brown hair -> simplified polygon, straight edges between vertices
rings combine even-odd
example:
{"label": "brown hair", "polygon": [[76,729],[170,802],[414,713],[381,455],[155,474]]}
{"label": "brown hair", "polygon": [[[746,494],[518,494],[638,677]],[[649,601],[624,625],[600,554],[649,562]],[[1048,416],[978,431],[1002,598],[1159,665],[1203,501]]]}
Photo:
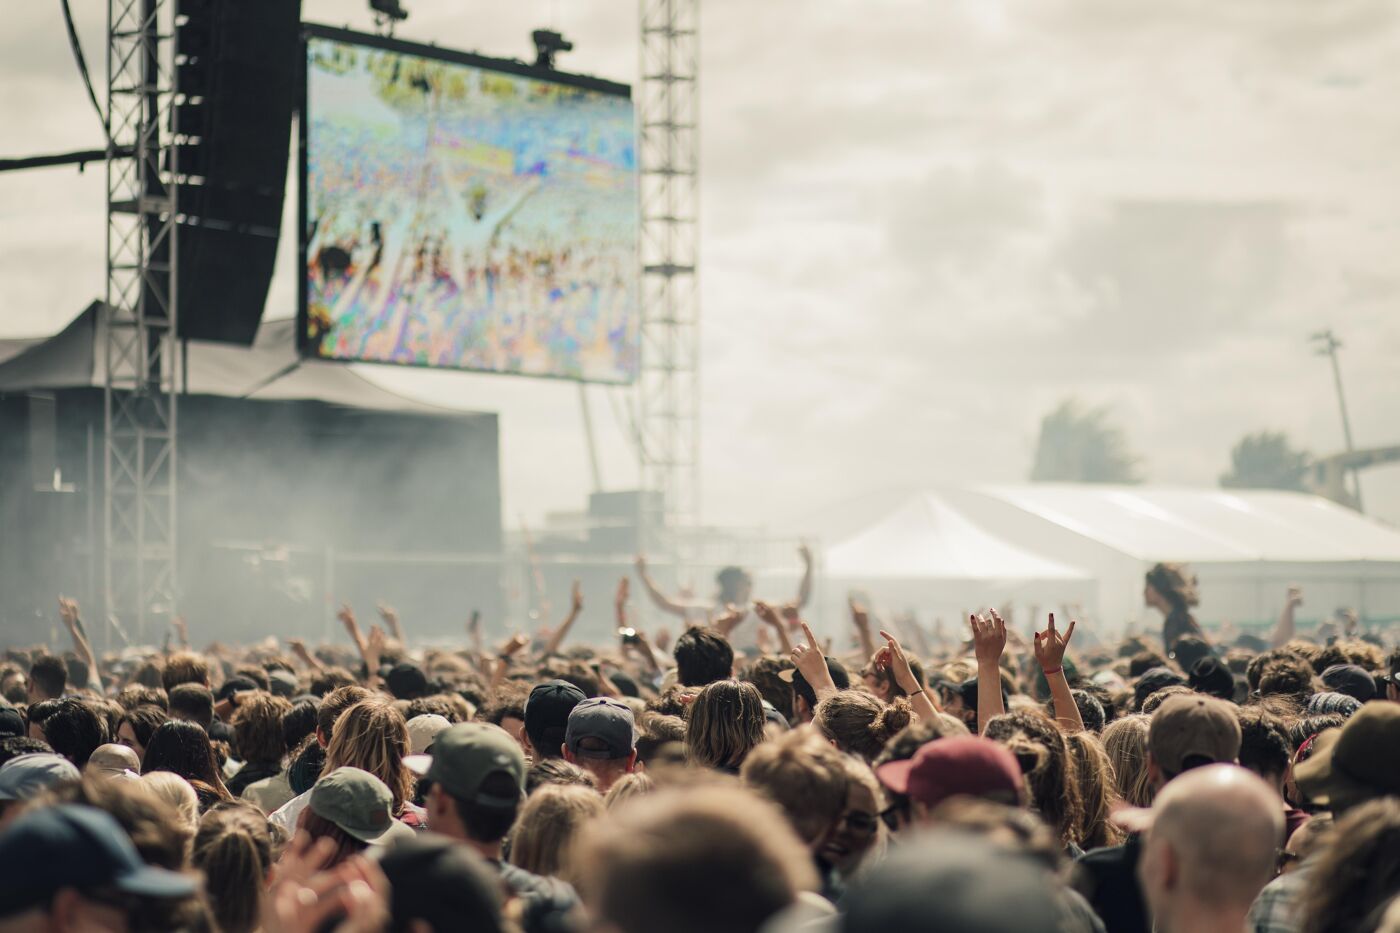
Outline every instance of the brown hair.
{"label": "brown hair", "polygon": [[1002,743],[1016,756],[1030,790],[1033,806],[1058,834],[1064,844],[1077,843],[1077,834],[1083,819],[1075,760],[1070,754],[1063,733],[1037,710],[1016,712],[995,717],[989,722],[985,731],[986,737]]}
{"label": "brown hair", "polygon": [[1350,810],[1336,824],[1327,847],[1312,860],[1301,907],[1303,933],[1351,933],[1375,929],[1386,907],[1400,887],[1400,799],[1380,798]]}
{"label": "brown hair", "polygon": [[1084,850],[1117,845],[1123,841],[1123,832],[1110,821],[1111,813],[1122,803],[1115,782],[1112,763],[1100,739],[1089,731],[1068,733],[1065,740],[1075,761],[1079,795],[1082,803],[1081,821],[1076,833],[1078,843]]}
{"label": "brown hair", "polygon": [[814,713],[814,725],[828,738],[833,740],[842,751],[857,755],[867,761],[873,761],[883,750],[886,743],[910,724],[913,717],[908,700],[901,697],[888,706],[871,695],[847,689],[830,696],[820,702]]}
{"label": "brown hair", "polygon": [[114,818],[131,840],[142,860],[148,864],[180,872],[187,866],[193,830],[171,806],[138,781],[106,778],[86,777],[82,781],[60,784],[34,798],[26,807],[38,808],[67,803],[85,804],[104,811]]}
{"label": "brown hair", "polygon": [[334,688],[323,697],[317,711],[317,730],[328,744],[333,736],[335,724],[339,717],[352,706],[375,695],[365,688],[354,684]]}
{"label": "brown hair", "polygon": [[149,705],[158,707],[162,709],[168,709],[168,696],[165,690],[159,687],[150,687],[138,684],[134,684],[126,686],[117,694],[116,701],[122,706],[124,710],[129,711],[143,705]]}
{"label": "brown hair", "polygon": [[243,762],[279,762],[286,751],[285,738],[282,726],[283,717],[291,710],[291,704],[288,700],[265,692],[259,691],[241,697],[231,721],[234,737],[234,748]]}
{"label": "brown hair", "polygon": [[322,871],[336,867],[347,859],[364,852],[368,844],[347,833],[333,822],[317,814],[308,805],[299,818],[300,826],[314,841],[329,837],[336,845],[328,862],[322,866]]}
{"label": "brown hair", "polygon": [[1199,601],[1197,590],[1198,585],[1197,578],[1183,563],[1158,563],[1146,574],[1146,582],[1174,607],[1184,609],[1198,605]]}
{"label": "brown hair", "polygon": [[401,815],[406,801],[413,795],[413,776],[402,760],[409,754],[409,742],[405,720],[388,699],[371,697],[353,705],[338,719],[326,753],[326,762],[322,773],[327,774],[339,767],[354,766],[372,774],[388,785],[393,801],[392,811],[395,816]]}
{"label": "brown hair", "polygon": [[572,882],[576,876],[569,858],[573,839],[585,824],[605,812],[603,799],[595,790],[577,785],[548,785],[540,788],[529,798],[521,810],[511,837],[510,863],[536,875],[557,877]]}
{"label": "brown hair", "polygon": [[798,834],[809,844],[821,840],[845,810],[849,782],[843,756],[810,727],[796,729],[775,740],[759,746],[748,756],[740,773],[744,783],[782,808]]}
{"label": "brown hair", "polygon": [[190,652],[177,652],[166,659],[162,673],[162,685],[167,693],[180,684],[192,683],[207,687],[210,686],[210,669],[207,660],[200,655]]}
{"label": "brown hair", "polygon": [[1123,801],[1134,807],[1147,807],[1151,805],[1152,795],[1147,766],[1147,742],[1151,717],[1145,715],[1129,715],[1116,720],[1106,726],[1102,736],[1103,745],[1111,765],[1115,789]]}
{"label": "brown hair", "polygon": [[731,787],[702,787],[666,791],[633,801],[581,832],[571,863],[578,867],[580,893],[600,921],[623,933],[712,933],[754,933],[779,912],[793,903],[799,891],[815,889],[817,879],[810,855],[775,808],[751,794]]}
{"label": "brown hair", "polygon": [[738,769],[753,748],[763,741],[765,720],[761,695],[753,684],[732,680],[712,682],[701,689],[692,704],[686,730],[687,759],[693,765],[723,769]]}
{"label": "brown hair", "polygon": [[262,892],[268,871],[275,859],[275,841],[267,819],[251,804],[238,802],[214,806],[201,820],[194,840],[193,865],[204,872],[206,894],[221,933],[251,933],[259,927]]}
{"label": "brown hair", "polygon": [[625,775],[615,782],[604,797],[604,805],[609,811],[629,800],[652,793],[655,789],[656,783],[650,774],[643,772],[633,772]]}

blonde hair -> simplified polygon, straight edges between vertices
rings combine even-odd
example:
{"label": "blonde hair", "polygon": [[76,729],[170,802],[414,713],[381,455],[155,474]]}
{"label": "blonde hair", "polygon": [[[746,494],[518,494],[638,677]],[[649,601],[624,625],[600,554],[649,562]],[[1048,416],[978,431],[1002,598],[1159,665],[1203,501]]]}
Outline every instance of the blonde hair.
{"label": "blonde hair", "polygon": [[752,749],[764,741],[765,716],[762,706],[762,696],[754,685],[736,680],[723,680],[708,684],[702,688],[690,706],[686,729],[687,758],[690,764],[704,767],[738,769]]}
{"label": "blonde hair", "polygon": [[652,793],[656,787],[656,783],[649,773],[638,772],[626,774],[614,783],[604,797],[604,804],[608,811],[629,800]]}
{"label": "blonde hair", "polygon": [[339,767],[352,766],[368,772],[387,784],[392,796],[392,811],[395,816],[401,815],[413,789],[413,777],[403,760],[409,754],[409,739],[405,720],[389,699],[371,696],[351,706],[336,720],[322,773],[327,774]]}
{"label": "blonde hair", "polygon": [[578,785],[547,785],[538,789],[526,802],[516,823],[511,842],[510,855],[511,864],[537,875],[557,877],[570,882],[577,880],[570,855],[574,839],[582,826],[605,812],[603,798],[594,790]]}
{"label": "blonde hair", "polygon": [[147,790],[159,799],[173,808],[187,827],[190,834],[194,834],[198,826],[200,818],[198,797],[192,785],[184,778],[170,771],[157,771],[141,775],[140,780]]}
{"label": "blonde hair", "polygon": [[1127,804],[1138,807],[1147,807],[1151,805],[1152,795],[1147,766],[1147,747],[1150,717],[1145,715],[1130,715],[1114,721],[1106,726],[1102,734],[1104,749],[1110,761],[1117,793]]}
{"label": "blonde hair", "polygon": [[276,857],[276,840],[267,820],[255,806],[239,802],[215,807],[203,817],[194,841],[193,864],[205,873],[205,888],[212,912],[222,933],[251,933],[259,928],[263,886],[268,872]]}
{"label": "blonde hair", "polygon": [[913,717],[909,701],[902,697],[887,705],[871,695],[851,690],[839,692],[821,701],[814,712],[814,723],[824,736],[834,741],[841,750],[871,761],[878,757],[890,739],[911,723]]}
{"label": "blonde hair", "polygon": [[1123,832],[1110,821],[1111,812],[1121,803],[1121,796],[1116,787],[1112,762],[1098,737],[1087,731],[1067,733],[1066,740],[1077,765],[1078,788],[1083,806],[1081,824],[1077,834],[1079,845],[1086,850],[1116,845],[1123,841]]}

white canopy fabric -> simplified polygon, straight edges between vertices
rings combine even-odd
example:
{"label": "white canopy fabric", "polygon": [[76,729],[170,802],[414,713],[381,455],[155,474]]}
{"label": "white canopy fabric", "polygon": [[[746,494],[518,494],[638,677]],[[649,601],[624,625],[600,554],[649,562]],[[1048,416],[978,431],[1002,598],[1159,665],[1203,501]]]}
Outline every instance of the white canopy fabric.
{"label": "white canopy fabric", "polygon": [[826,551],[826,572],[831,576],[849,580],[895,578],[1024,582],[1028,580],[1085,580],[1089,574],[1014,545],[975,525],[936,494],[925,493],[912,498],[876,524]]}
{"label": "white canopy fabric", "polygon": [[1349,605],[1370,619],[1392,619],[1400,616],[1400,531],[1324,499],[1299,493],[1176,487],[1034,484],[1011,486],[985,486],[947,492],[949,502],[975,524],[1036,553],[1049,554],[1098,580],[1098,614],[1110,629],[1126,622],[1160,622],[1143,607],[1143,575],[1152,564],[1162,560],[1188,563],[1200,578],[1201,604],[1196,613],[1201,620],[1263,625],[1278,616],[1289,583],[1305,587],[1305,608],[1299,614],[1302,621],[1326,619],[1336,608]]}

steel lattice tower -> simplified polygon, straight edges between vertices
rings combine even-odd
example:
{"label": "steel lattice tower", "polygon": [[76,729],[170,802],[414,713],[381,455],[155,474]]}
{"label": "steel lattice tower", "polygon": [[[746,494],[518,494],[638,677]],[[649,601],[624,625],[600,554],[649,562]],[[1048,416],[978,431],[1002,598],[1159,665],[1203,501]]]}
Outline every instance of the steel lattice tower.
{"label": "steel lattice tower", "polygon": [[642,347],[638,429],[642,490],[661,495],[659,504],[642,506],[642,547],[678,562],[692,558],[700,507],[699,468],[699,294],[697,280],[698,248],[698,0],[641,0],[641,86],[639,107],[642,231]]}
{"label": "steel lattice tower", "polygon": [[178,297],[176,283],[176,175],[173,116],[175,100],[175,0],[109,0],[107,66],[107,275],[105,308],[100,329],[104,367],[104,596],[106,616],[145,635],[148,621],[173,613],[176,584],[176,382],[178,363],[175,342]]}

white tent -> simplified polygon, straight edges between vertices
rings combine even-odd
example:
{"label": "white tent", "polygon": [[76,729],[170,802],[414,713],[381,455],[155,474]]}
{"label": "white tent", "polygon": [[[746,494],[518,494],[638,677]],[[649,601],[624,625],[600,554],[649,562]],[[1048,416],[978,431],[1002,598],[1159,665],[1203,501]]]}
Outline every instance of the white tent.
{"label": "white tent", "polygon": [[1201,620],[1259,624],[1278,616],[1288,584],[1295,582],[1304,586],[1306,603],[1299,620],[1326,618],[1339,606],[1352,606],[1367,618],[1384,619],[1400,616],[1400,531],[1321,498],[1297,493],[1135,486],[1038,484],[1018,486],[993,486],[948,492],[949,502],[979,526],[1028,550],[1066,562],[1099,581],[1098,617],[1109,627],[1127,621],[1153,621],[1142,606],[1143,575],[1157,561],[1189,562],[1200,578],[1202,603],[1197,612]]}
{"label": "white tent", "polygon": [[1094,604],[1097,586],[1089,573],[1021,546],[976,524],[938,494],[924,493],[909,499],[885,517],[826,551],[824,577],[829,606],[839,606],[849,590],[860,590],[887,611],[914,609],[953,621],[963,611],[1007,602],[1039,602],[1043,605]]}

